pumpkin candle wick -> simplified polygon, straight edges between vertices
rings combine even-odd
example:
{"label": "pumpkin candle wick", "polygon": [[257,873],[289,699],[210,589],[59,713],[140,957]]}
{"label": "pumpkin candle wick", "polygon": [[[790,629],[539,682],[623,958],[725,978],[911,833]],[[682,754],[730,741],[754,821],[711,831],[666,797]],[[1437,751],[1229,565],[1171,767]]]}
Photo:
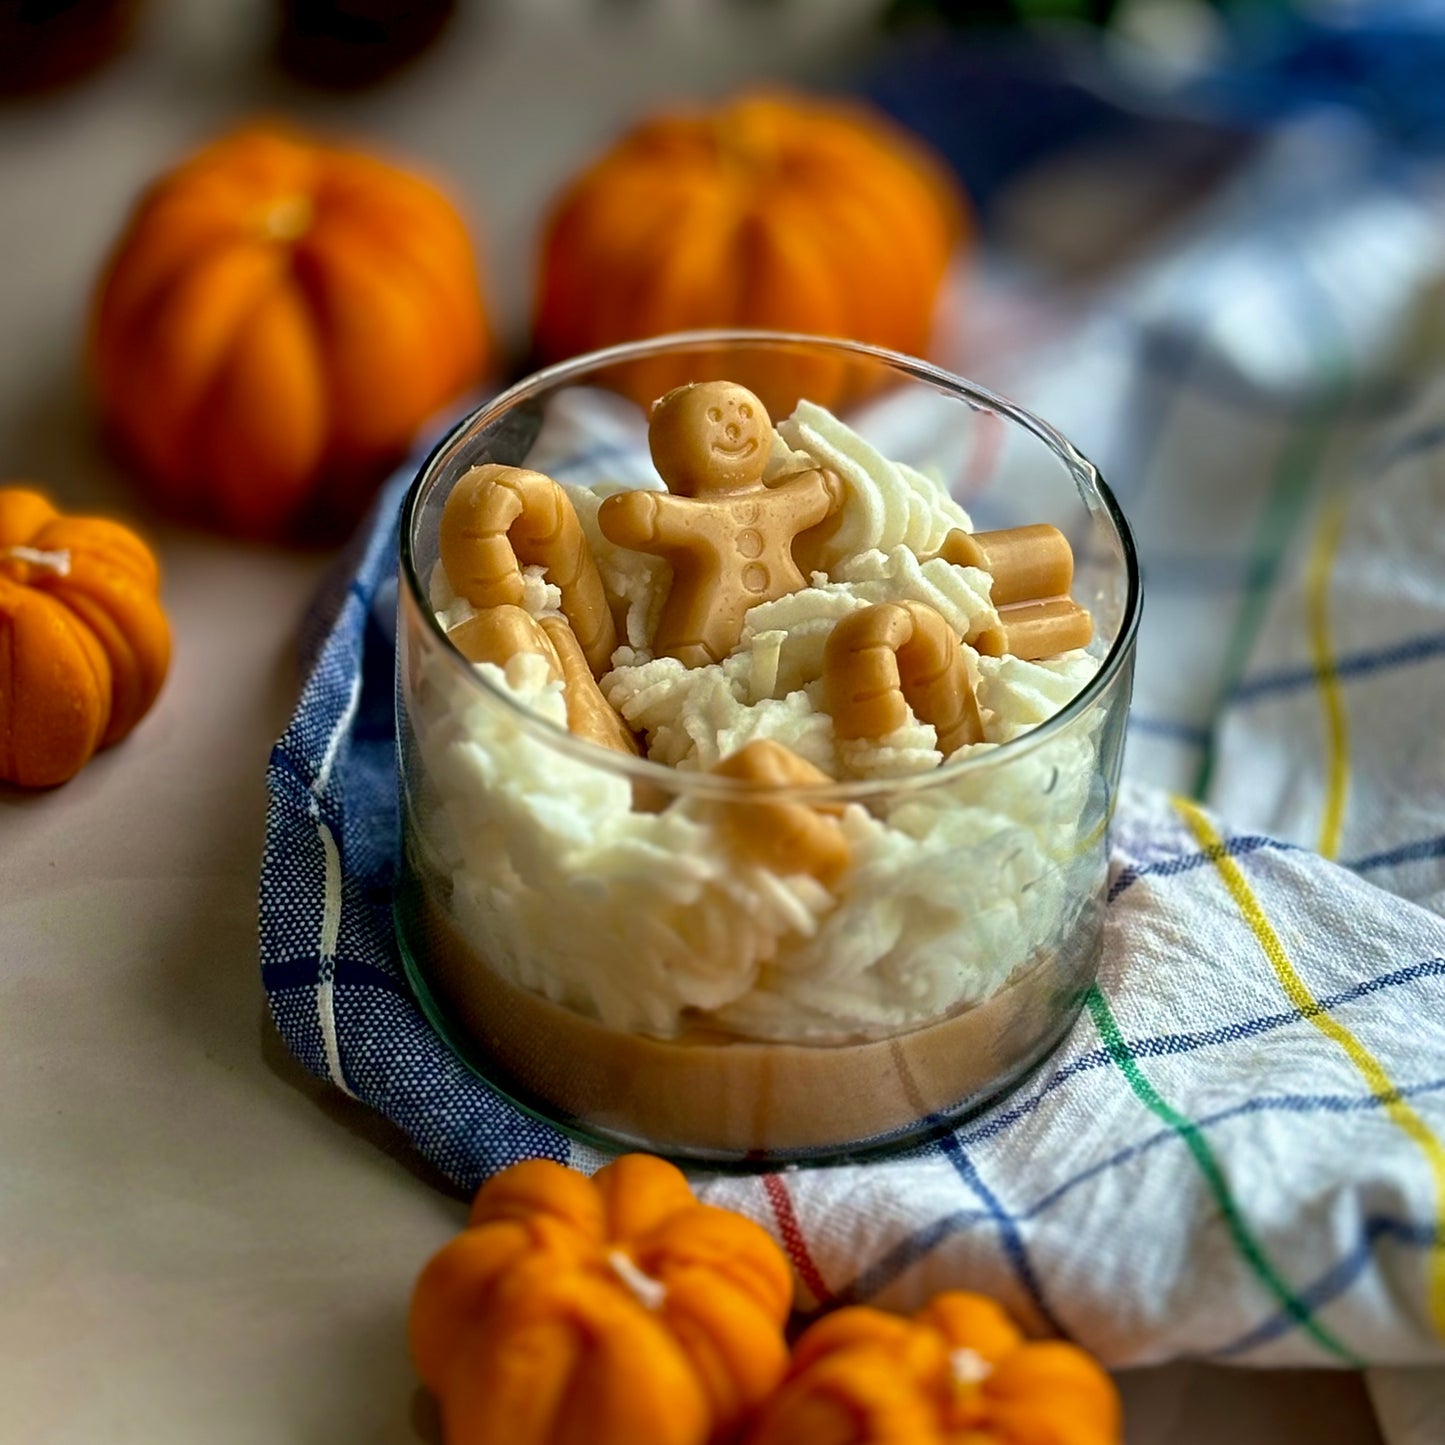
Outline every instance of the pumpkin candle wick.
{"label": "pumpkin candle wick", "polygon": [[952,1351],[950,1355],[950,1368],[953,1379],[960,1385],[973,1386],[980,1384],[993,1373],[993,1366],[977,1352],[970,1348],[962,1347]]}
{"label": "pumpkin candle wick", "polygon": [[611,1250],[607,1257],[608,1263],[615,1274],[628,1288],[644,1307],[653,1310],[659,1308],[667,1293],[666,1286],[644,1272],[622,1250]]}
{"label": "pumpkin candle wick", "polygon": [[71,554],[69,550],[48,551],[20,545],[14,545],[0,550],[0,559],[18,561],[50,571],[61,577],[68,576],[71,569]]}

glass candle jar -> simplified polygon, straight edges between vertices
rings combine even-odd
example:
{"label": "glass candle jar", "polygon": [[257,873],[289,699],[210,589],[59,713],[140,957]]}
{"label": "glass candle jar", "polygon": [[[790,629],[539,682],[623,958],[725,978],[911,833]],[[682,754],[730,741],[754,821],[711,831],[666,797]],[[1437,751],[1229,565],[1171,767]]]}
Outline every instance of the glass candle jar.
{"label": "glass candle jar", "polygon": [[[394,911],[404,960],[423,1007],[465,1063],[514,1104],[590,1142],[717,1166],[837,1159],[901,1145],[954,1124],[1018,1083],[1067,1032],[1097,971],[1104,917],[1108,826],[1120,768],[1141,594],[1129,527],[1096,470],[1056,431],[1018,406],[923,362],[842,341],[737,331],[669,336],[579,358],[529,377],[471,415],[435,451],[407,497],[402,518],[398,632],[398,722],[403,858]],[[467,662],[439,621],[440,518],[449,494],[471,467],[494,462],[566,477],[586,465],[634,486],[647,463],[645,401],[682,382],[720,379],[748,384],[779,419],[802,397],[830,406],[875,453],[935,478],[985,531],[1048,522],[1070,539],[1075,560],[1072,595],[1094,618],[1082,681],[1040,696],[1039,673],[1007,694],[1024,710],[1004,741],[970,747],[928,771],[847,781],[768,785],[652,761],[586,741],[521,702],[496,670]],[[835,879],[790,872],[789,829],[835,827],[849,858]],[[737,838],[772,838],[771,862],[738,854]],[[996,659],[979,695],[985,710],[1012,663]]]}

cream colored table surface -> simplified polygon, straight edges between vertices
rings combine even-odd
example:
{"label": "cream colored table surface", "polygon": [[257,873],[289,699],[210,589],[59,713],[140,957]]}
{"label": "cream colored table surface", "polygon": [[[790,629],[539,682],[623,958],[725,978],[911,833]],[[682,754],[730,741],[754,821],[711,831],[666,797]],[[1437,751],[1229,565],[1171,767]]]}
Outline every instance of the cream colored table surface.
{"label": "cream colored table surface", "polygon": [[[404,1354],[404,1308],[417,1267],[460,1225],[464,1209],[385,1123],[313,1082],[285,1053],[269,1023],[257,974],[255,916],[266,754],[293,701],[295,628],[327,559],[223,543],[149,520],[95,445],[76,365],[88,287],[135,189],[187,143],[259,107],[372,134],[449,172],[485,222],[495,309],[509,338],[522,328],[533,225],[543,197],[618,121],[671,94],[717,91],[747,76],[820,75],[859,52],[873,0],[708,3],[704,0],[517,0],[465,6],[446,43],[407,74],[363,97],[318,97],[275,77],[262,62],[257,2],[153,3],[132,53],[76,90],[0,111],[0,476],[35,476],[68,502],[139,514],[161,547],[176,638],[175,668],[157,709],[133,737],[60,792],[29,797],[0,789],[0,1442],[391,1442],[434,1438],[434,1423]],[[1179,1365],[1122,1376],[1133,1445],[1369,1445],[1378,1438],[1360,1380],[1347,1374],[1253,1374]]]}

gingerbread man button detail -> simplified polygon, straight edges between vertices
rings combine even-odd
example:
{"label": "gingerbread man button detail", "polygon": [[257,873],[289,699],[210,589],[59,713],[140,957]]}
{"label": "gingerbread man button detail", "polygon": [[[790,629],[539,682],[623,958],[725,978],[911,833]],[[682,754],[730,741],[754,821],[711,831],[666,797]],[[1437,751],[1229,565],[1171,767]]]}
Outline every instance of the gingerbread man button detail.
{"label": "gingerbread man button detail", "polygon": [[653,407],[649,435],[652,458],[669,492],[633,491],[608,497],[597,513],[600,529],[614,544],[662,556],[672,564],[675,576],[654,637],[653,650],[694,667],[723,660],[738,645],[745,613],[752,607],[802,589],[808,584],[792,555],[793,539],[833,514],[843,503],[843,484],[833,472],[813,468],[764,485],[762,479],[771,451],[773,428],[766,411],[754,394],[733,382],[694,383],[665,394]]}

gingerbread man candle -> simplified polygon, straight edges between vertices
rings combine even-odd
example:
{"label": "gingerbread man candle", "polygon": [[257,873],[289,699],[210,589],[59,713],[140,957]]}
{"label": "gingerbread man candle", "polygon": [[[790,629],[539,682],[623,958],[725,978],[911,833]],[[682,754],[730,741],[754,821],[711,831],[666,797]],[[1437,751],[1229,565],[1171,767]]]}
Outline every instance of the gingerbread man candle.
{"label": "gingerbread man candle", "polygon": [[693,667],[721,661],[737,647],[746,610],[808,585],[791,552],[795,537],[834,514],[844,501],[843,483],[834,473],[819,469],[802,470],[765,486],[762,479],[771,451],[773,426],[759,398],[737,383],[720,382],[696,383],[670,391],[653,406],[649,435],[652,458],[669,492],[635,491],[613,495],[602,504],[597,517],[601,531],[615,544],[665,557],[672,565],[675,576],[654,637],[653,650]]}

